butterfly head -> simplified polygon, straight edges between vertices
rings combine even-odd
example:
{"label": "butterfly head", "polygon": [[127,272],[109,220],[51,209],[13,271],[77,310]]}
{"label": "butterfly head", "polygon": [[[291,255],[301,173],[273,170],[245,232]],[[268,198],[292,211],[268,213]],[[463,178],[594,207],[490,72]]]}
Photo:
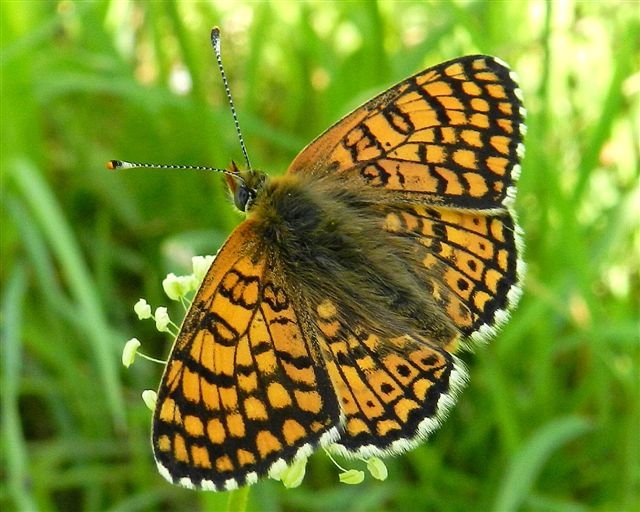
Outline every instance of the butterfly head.
{"label": "butterfly head", "polygon": [[260,171],[250,169],[245,171],[240,171],[235,163],[232,161],[227,173],[225,173],[225,177],[236,208],[243,212],[248,212],[252,207],[257,196],[264,187],[266,179],[266,174]]}

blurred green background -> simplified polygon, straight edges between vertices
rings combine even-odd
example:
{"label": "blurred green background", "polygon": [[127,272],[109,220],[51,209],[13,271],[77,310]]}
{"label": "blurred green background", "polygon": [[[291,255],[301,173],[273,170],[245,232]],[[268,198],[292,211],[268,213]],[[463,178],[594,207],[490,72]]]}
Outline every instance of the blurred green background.
{"label": "blurred green background", "polygon": [[526,235],[528,271],[524,297],[507,328],[487,348],[465,356],[471,372],[470,384],[441,430],[419,449],[388,461],[389,480],[352,486],[337,483],[337,471],[322,454],[312,457],[303,486],[287,492],[279,482],[263,481],[250,489],[248,510],[355,511],[639,511],[640,447],[639,339],[640,261],[640,17],[637,2],[545,2],[533,0],[506,2],[105,2],[2,2],[2,148],[2,268],[2,444],[0,509],[23,511],[225,510],[227,494],[197,493],[169,485],[157,474],[149,445],[150,413],[139,398],[141,390],[156,387],[162,367],[141,360],[126,371],[119,362],[124,341],[136,335],[150,354],[165,358],[171,340],[136,319],[131,306],[142,296],[155,306],[168,303],[159,284],[167,272],[185,273],[192,254],[214,253],[240,217],[228,204],[221,175],[191,171],[105,171],[104,163],[112,158],[172,163],[198,163],[223,167],[242,158],[209,41],[210,27],[219,24],[223,35],[223,56],[253,166],[279,174],[305,144],[359,103],[410,74],[441,61],[470,53],[488,53],[505,59],[519,74],[528,112],[528,134],[517,208]]}

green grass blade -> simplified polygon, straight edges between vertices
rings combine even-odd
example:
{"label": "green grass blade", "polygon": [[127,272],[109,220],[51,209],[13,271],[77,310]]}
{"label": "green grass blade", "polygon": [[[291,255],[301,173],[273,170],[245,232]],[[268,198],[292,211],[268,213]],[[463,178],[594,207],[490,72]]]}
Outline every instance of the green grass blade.
{"label": "green grass blade", "polygon": [[563,445],[588,431],[591,427],[590,423],[582,418],[571,416],[554,421],[544,426],[536,432],[532,436],[514,457],[505,477],[493,508],[494,512],[506,512],[517,511],[526,500],[533,487],[536,479],[551,456]]}
{"label": "green grass blade", "polygon": [[27,290],[26,270],[23,264],[13,269],[2,297],[2,306],[1,313],[3,321],[2,328],[2,374],[0,378],[2,394],[2,437],[3,453],[6,465],[8,489],[17,510],[37,510],[36,502],[29,484],[30,476],[27,444],[22,429],[19,408],[20,382],[22,363],[22,347],[21,338],[23,305]]}

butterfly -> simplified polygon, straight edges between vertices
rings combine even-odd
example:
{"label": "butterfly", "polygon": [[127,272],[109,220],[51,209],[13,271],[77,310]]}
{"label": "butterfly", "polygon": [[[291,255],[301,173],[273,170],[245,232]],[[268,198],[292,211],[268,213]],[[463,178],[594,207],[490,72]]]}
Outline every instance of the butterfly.
{"label": "butterfly", "polygon": [[519,299],[523,270],[520,230],[512,210],[523,151],[525,113],[516,79],[504,62],[490,56],[474,55],[450,60],[409,77],[348,114],[303,149],[283,176],[273,177],[252,168],[241,170],[233,163],[225,176],[236,207],[247,216],[221,247],[192,302],[173,347],[160,384],[153,421],[152,448],[162,476],[185,487],[219,491],[246,485],[325,446],[346,457],[388,456],[413,449],[440,425],[467,379],[467,372],[456,354],[492,337]]}

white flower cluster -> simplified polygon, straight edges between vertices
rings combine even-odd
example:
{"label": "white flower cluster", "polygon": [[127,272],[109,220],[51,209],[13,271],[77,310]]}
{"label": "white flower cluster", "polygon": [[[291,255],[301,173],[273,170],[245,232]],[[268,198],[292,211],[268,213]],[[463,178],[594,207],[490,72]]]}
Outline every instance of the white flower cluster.
{"label": "white flower cluster", "polygon": [[[187,297],[199,287],[214,259],[214,256],[197,256],[192,258],[192,274],[181,276],[169,273],[162,283],[163,289],[168,298],[175,301],[180,301],[187,312],[191,302]],[[134,311],[140,320],[153,319],[159,332],[167,332],[176,337],[179,330],[178,325],[170,320],[168,308],[163,306],[157,307],[152,314],[152,308],[145,299],[141,298],[134,306]],[[137,355],[149,360],[162,364],[167,363],[146,355],[138,350],[142,344],[136,337],[126,341],[122,354],[122,364],[127,368],[133,364]],[[155,407],[156,392],[152,390],[145,390],[142,394],[143,401],[152,411]]]}

